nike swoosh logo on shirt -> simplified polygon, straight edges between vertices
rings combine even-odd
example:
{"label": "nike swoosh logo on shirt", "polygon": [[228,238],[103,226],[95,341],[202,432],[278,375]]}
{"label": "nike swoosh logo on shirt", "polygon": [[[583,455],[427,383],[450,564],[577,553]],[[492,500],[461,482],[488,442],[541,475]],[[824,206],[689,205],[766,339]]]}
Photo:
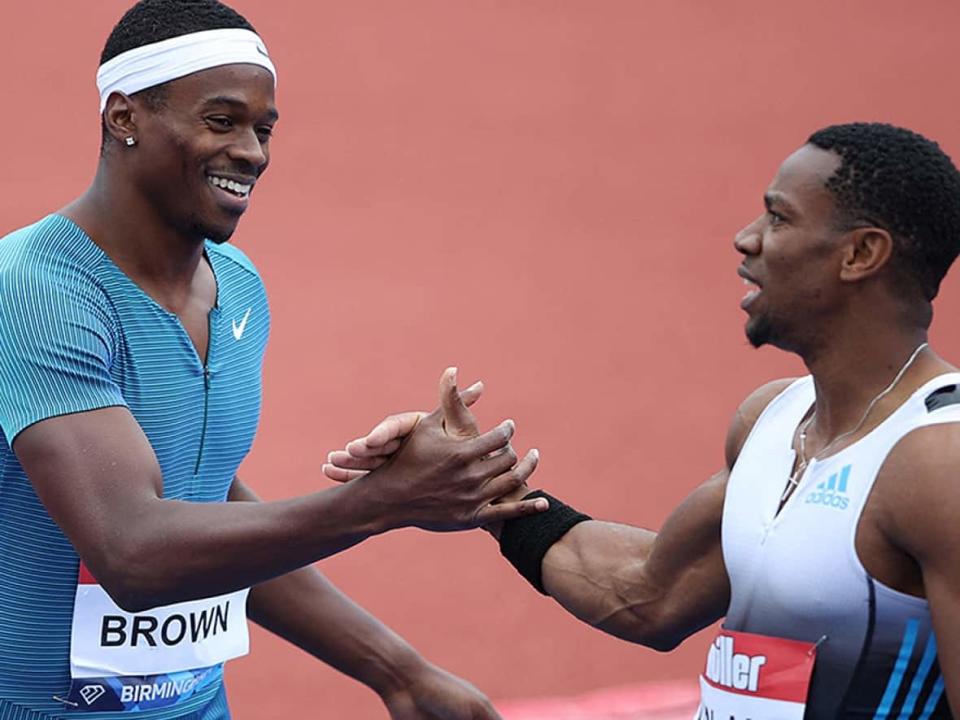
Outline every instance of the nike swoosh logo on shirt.
{"label": "nike swoosh logo on shirt", "polygon": [[243,335],[248,320],[251,312],[252,308],[249,308],[244,315],[242,320],[238,326],[236,319],[232,320],[232,330],[235,340],[239,341]]}

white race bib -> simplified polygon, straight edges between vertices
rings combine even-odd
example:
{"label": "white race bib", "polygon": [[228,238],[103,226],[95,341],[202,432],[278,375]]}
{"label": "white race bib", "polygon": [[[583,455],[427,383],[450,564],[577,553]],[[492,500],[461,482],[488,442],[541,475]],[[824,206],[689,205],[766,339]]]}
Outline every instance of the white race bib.
{"label": "white race bib", "polygon": [[140,613],[128,613],[119,608],[81,562],[72,623],[70,663],[72,681],[67,703],[79,710],[100,711],[136,711],[174,705],[187,699],[218,676],[213,670],[221,663],[249,653],[249,641],[246,614],[247,589],[219,596],[164,606]]}
{"label": "white race bib", "polygon": [[700,676],[701,702],[696,716],[697,720],[803,720],[812,671],[816,655],[817,644],[783,639],[748,633],[721,630],[709,649],[704,673]]}

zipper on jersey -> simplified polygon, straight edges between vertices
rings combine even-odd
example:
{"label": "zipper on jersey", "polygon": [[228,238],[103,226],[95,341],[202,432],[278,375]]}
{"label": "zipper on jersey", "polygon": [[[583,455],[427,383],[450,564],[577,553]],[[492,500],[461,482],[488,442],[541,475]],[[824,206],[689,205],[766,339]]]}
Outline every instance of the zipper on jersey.
{"label": "zipper on jersey", "polygon": [[209,398],[211,381],[210,378],[210,369],[205,365],[203,370],[204,386],[204,406],[202,426],[198,452],[194,472],[196,478],[199,474],[204,448],[208,422]]}

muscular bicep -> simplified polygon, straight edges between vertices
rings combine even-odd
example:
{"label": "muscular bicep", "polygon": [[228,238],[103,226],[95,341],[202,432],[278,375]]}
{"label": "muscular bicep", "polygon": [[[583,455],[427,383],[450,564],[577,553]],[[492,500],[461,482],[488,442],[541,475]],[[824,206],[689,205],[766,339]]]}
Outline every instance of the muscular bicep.
{"label": "muscular bicep", "polygon": [[123,558],[127,549],[124,544],[125,534],[162,494],[161,470],[149,442],[131,413],[123,406],[53,417],[34,424],[22,431],[14,440],[13,450],[46,509],[74,546],[83,560],[101,581],[109,580],[113,563]]}
{"label": "muscular bicep", "polygon": [[939,662],[948,698],[954,713],[960,712],[960,626],[955,622],[960,604],[960,526],[957,522],[960,509],[960,422],[925,427],[909,434],[889,454],[876,482],[875,495],[882,491],[878,523],[892,543],[912,557],[921,569],[924,590],[930,609],[937,645]]}
{"label": "muscular bicep", "polygon": [[660,649],[669,649],[686,637],[721,617],[729,604],[729,584],[723,562],[720,541],[720,524],[727,472],[722,471],[699,487],[670,515],[659,533],[619,524],[592,521],[578,524],[546,554],[543,565],[545,586],[549,593],[580,619],[618,637]]}

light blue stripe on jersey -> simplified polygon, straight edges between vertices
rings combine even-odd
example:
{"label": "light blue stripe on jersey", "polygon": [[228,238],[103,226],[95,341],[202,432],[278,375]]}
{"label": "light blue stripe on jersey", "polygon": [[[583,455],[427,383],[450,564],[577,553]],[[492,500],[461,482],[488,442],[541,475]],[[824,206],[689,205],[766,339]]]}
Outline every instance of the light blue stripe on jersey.
{"label": "light blue stripe on jersey", "polygon": [[895,700],[912,654],[919,627],[919,620],[912,619],[907,622],[897,659],[888,681],[884,694],[874,716],[874,720],[888,717],[891,708]]}
{"label": "light blue stripe on jersey", "polygon": [[[0,240],[0,618],[0,720],[47,720],[61,715],[65,708],[52,697],[65,695],[69,685],[69,635],[78,564],[76,552],[43,508],[9,445],[20,431],[49,417],[118,405],[128,407],[150,441],[164,476],[164,497],[197,502],[223,502],[238,467],[251,445],[259,417],[262,358],[269,330],[269,312],[262,283],[251,263],[234,246],[206,243],[206,255],[218,282],[217,305],[210,314],[210,339],[206,369],[179,320],[147,296],[72,222],[55,214]],[[137,712],[137,720],[227,717],[227,710],[207,716],[205,706],[213,707],[222,684],[219,680],[178,708]],[[117,713],[68,713],[89,720],[116,718]],[[204,370],[209,378],[209,391],[205,391]]]}
{"label": "light blue stripe on jersey", "polygon": [[937,644],[934,634],[930,633],[921,662],[915,674],[908,693],[897,720],[909,720],[916,705],[917,700],[937,657]]}
{"label": "light blue stripe on jersey", "polygon": [[942,674],[937,679],[932,689],[919,720],[928,720],[936,708],[944,692],[945,684]]}

